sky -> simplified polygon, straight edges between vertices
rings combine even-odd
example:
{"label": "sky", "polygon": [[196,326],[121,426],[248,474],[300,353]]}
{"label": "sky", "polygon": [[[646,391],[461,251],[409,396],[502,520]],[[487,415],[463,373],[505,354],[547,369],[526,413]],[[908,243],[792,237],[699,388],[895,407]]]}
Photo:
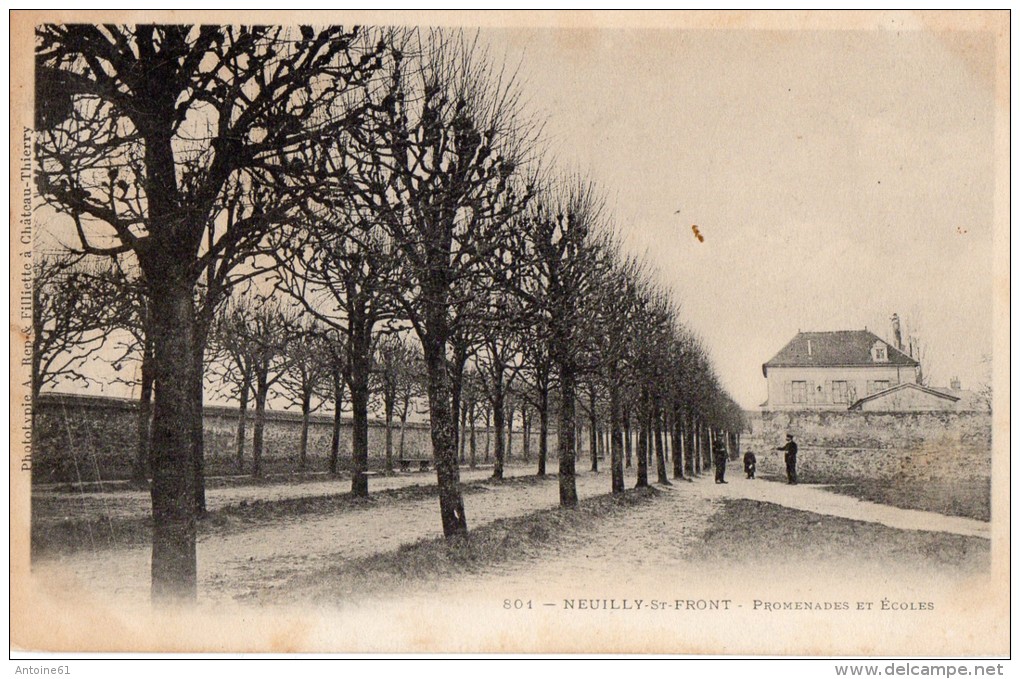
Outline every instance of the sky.
{"label": "sky", "polygon": [[946,386],[952,376],[973,390],[987,380],[993,333],[992,276],[995,173],[995,49],[992,34],[969,31],[942,33],[907,30],[745,30],[485,28],[478,34],[491,59],[516,72],[525,110],[543,125],[538,154],[554,172],[587,174],[601,187],[625,248],[646,258],[680,302],[686,323],[704,341],[725,389],[745,408],[755,408],[767,398],[761,367],[799,331],[869,329],[891,340],[890,315],[899,313],[906,335],[920,335],[933,386]]}
{"label": "sky", "polygon": [[543,124],[545,157],[564,172],[586,172],[603,188],[627,249],[644,255],[680,300],[687,324],[704,339],[724,386],[744,408],[756,408],[767,396],[761,366],[799,332],[867,328],[891,340],[891,314],[900,314],[906,334],[919,334],[926,346],[933,386],[959,376],[965,389],[980,386],[992,347],[992,255],[994,175],[994,44],[990,33],[945,34],[910,31],[766,31],[614,29],[597,30],[489,29],[481,33],[492,54],[518,69],[522,98]]}

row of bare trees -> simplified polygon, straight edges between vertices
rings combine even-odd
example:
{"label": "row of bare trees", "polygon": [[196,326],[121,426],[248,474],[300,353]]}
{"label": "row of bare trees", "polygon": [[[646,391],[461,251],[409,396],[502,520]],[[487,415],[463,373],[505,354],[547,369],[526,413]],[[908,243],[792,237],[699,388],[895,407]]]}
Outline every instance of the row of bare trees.
{"label": "row of bare trees", "polygon": [[[341,422],[349,374],[344,337],[316,323],[309,315],[278,297],[237,294],[217,311],[206,352],[206,387],[238,405],[235,472],[261,476],[266,407],[270,401],[299,409],[302,415],[296,470],[307,469],[309,416],[320,408],[335,413],[328,470],[338,472]],[[88,380],[85,363],[98,357],[110,363],[119,376],[124,365],[135,365],[130,377],[115,378],[139,389],[139,440],[134,467],[136,481],[147,482],[148,416],[152,404],[151,351],[144,337],[145,302],[138,281],[100,259],[40,253],[36,258],[36,345],[33,382],[52,386],[60,380]],[[515,323],[506,324],[509,314],[492,314],[504,321],[479,327],[476,342],[462,344],[463,364],[452,354],[448,365],[461,385],[459,463],[476,466],[474,434],[477,423],[485,423],[485,461],[490,460],[493,427],[501,433],[495,447],[495,477],[501,477],[503,462],[511,460],[514,423],[521,421],[524,462],[529,461],[535,416],[545,402],[545,420],[549,419],[548,393],[542,391],[543,364],[532,359],[543,354],[522,350],[530,342],[542,343],[519,306]],[[405,333],[382,334],[374,343],[370,385],[371,410],[384,419],[384,470],[394,470],[394,447],[403,459],[406,424],[424,389],[420,347]],[[611,394],[619,392],[624,368],[623,339],[628,337],[627,317],[601,311],[601,342],[596,349],[607,372],[596,365],[586,370],[579,405],[583,410],[593,471],[610,445]],[[632,278],[615,277],[598,287],[618,303],[636,291]],[[539,433],[543,450],[548,450],[549,427]],[[400,419],[399,444],[394,446],[394,419]],[[253,439],[250,465],[245,460],[247,439]],[[553,393],[552,412],[558,413],[559,396]],[[99,349],[112,343],[115,351],[98,354]],[[90,310],[88,314],[71,314],[71,307]],[[675,458],[675,475],[682,475],[679,458]],[[631,437],[628,425],[624,432],[625,448]],[[622,409],[623,422],[629,422],[629,409]],[[249,420],[254,420],[255,436],[248,431]],[[539,458],[539,473],[544,474],[544,459]],[[690,357],[670,357],[684,364]],[[254,399],[254,418],[248,411]],[[574,443],[580,454],[581,440]]]}
{"label": "row of bare trees", "polygon": [[[289,394],[307,416],[314,401],[331,400],[338,418],[345,390],[353,420],[352,491],[367,494],[368,422],[373,374],[383,378],[379,390],[388,420],[400,397],[379,361],[409,334],[417,340],[443,529],[448,538],[468,530],[457,465],[466,376],[473,373],[494,417],[496,477],[504,472],[508,396],[517,382],[539,421],[539,473],[545,473],[550,418],[555,413],[560,503],[575,507],[578,404],[586,401],[591,432],[609,423],[613,492],[623,491],[624,433],[636,429],[638,485],[647,485],[651,459],[666,483],[663,437],[671,426],[674,463],[710,429],[737,429],[739,411],[723,392],[700,345],[684,327],[677,305],[640,262],[621,256],[598,189],[586,179],[560,175],[540,163],[539,125],[522,108],[513,75],[488,57],[476,38],[438,31],[256,26],[97,26],[42,25],[36,33],[37,183],[39,193],[76,233],[74,253],[113,260],[118,270],[137,270],[139,342],[133,350],[149,357],[154,398],[148,439],[153,517],[152,583],[155,600],[196,596],[195,521],[204,509],[202,410],[208,364],[217,363],[243,409],[255,399],[254,449],[261,447],[260,416],[272,389]],[[76,307],[63,314],[92,316]]]}

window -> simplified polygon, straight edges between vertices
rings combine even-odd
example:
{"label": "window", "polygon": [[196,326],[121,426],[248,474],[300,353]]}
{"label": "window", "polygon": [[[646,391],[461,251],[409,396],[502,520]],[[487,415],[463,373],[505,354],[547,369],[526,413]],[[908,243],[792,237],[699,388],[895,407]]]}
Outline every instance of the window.
{"label": "window", "polygon": [[875,349],[875,359],[879,361],[887,360],[885,348],[880,347]]}
{"label": "window", "polygon": [[792,403],[807,403],[807,381],[792,381]]}
{"label": "window", "polygon": [[849,387],[847,381],[832,381],[832,391],[833,403],[840,404],[847,404],[850,402],[849,397]]}
{"label": "window", "polygon": [[871,394],[877,393],[885,390],[889,388],[890,384],[889,380],[876,380],[871,383]]}

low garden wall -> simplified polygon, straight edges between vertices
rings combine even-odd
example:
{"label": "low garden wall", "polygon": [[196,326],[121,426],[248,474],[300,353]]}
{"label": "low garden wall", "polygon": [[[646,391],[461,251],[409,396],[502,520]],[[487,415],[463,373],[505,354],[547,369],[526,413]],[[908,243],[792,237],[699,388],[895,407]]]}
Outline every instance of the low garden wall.
{"label": "low garden wall", "polygon": [[[36,404],[33,432],[32,475],[33,483],[76,482],[130,478],[132,461],[137,443],[137,404],[132,400],[90,396],[43,394]],[[238,474],[236,456],[237,408],[209,405],[204,409],[204,436],[206,472],[208,476]],[[262,462],[266,474],[298,471],[301,413],[288,411],[267,411]],[[306,470],[327,471],[334,415],[328,413],[312,413],[310,420]],[[431,458],[431,441],[428,423],[414,422],[404,428],[404,455],[408,458]],[[369,426],[370,468],[382,469],[385,457],[385,427],[382,421],[371,418]],[[348,468],[351,456],[352,422],[348,416],[342,420],[340,451],[341,468]],[[245,470],[250,471],[254,412],[249,408],[246,429]],[[485,428],[475,428],[478,462],[483,460],[487,436]],[[399,455],[401,429],[399,421],[393,423],[393,453],[395,460]],[[520,459],[523,449],[523,434],[515,429],[513,447],[514,456]],[[531,456],[535,457],[538,449],[537,433],[532,431]],[[494,444],[490,434],[490,455]]]}
{"label": "low garden wall", "polygon": [[752,431],[745,439],[744,447],[756,453],[760,473],[785,476],[784,452],[774,450],[785,443],[785,435],[792,432],[798,445],[798,477],[805,482],[828,483],[858,480],[898,481],[917,483],[989,482],[991,466],[991,414],[986,412],[918,412],[914,413],[767,411],[752,419]]}

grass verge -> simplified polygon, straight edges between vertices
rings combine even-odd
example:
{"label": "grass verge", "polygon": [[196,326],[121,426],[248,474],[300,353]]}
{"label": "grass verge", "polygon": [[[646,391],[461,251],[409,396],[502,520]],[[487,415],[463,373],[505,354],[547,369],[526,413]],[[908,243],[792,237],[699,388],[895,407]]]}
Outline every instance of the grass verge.
{"label": "grass verge", "polygon": [[[229,534],[245,530],[253,526],[296,517],[340,512],[366,510],[389,504],[437,497],[437,485],[433,483],[378,491],[365,498],[356,498],[348,492],[265,501],[244,501],[209,512],[198,522],[198,536]],[[151,543],[151,517],[113,517],[101,514],[89,516],[40,516],[34,511],[31,526],[32,558],[51,555],[147,544]],[[462,483],[462,492],[467,495],[484,491],[485,487],[498,486],[532,485],[556,476],[519,476],[501,480],[485,479]]]}
{"label": "grass verge", "polygon": [[460,574],[485,572],[495,565],[514,560],[524,560],[539,557],[550,544],[557,540],[595,530],[599,522],[610,516],[651,500],[661,492],[653,487],[626,491],[623,495],[603,495],[582,500],[576,509],[553,508],[518,517],[497,520],[454,538],[427,539],[407,544],[394,551],[346,561],[323,571],[297,575],[279,589],[254,591],[239,598],[267,604],[290,602],[297,598],[336,604],[355,592],[358,598],[405,589],[410,581],[420,585]]}
{"label": "grass verge", "polygon": [[897,484],[879,481],[857,480],[831,486],[830,491],[864,500],[906,509],[928,511],[950,516],[955,516],[987,521],[991,521],[990,494],[990,483],[981,481],[961,479],[952,483],[944,482],[905,483]]}
{"label": "grass verge", "polygon": [[900,530],[873,523],[828,516],[793,509],[770,503],[740,499],[725,499],[721,510],[714,515],[702,540],[693,549],[693,559],[700,561],[784,567],[808,564],[845,564],[849,574],[862,564],[945,572],[975,573],[990,567],[990,542],[984,539],[939,532]]}

